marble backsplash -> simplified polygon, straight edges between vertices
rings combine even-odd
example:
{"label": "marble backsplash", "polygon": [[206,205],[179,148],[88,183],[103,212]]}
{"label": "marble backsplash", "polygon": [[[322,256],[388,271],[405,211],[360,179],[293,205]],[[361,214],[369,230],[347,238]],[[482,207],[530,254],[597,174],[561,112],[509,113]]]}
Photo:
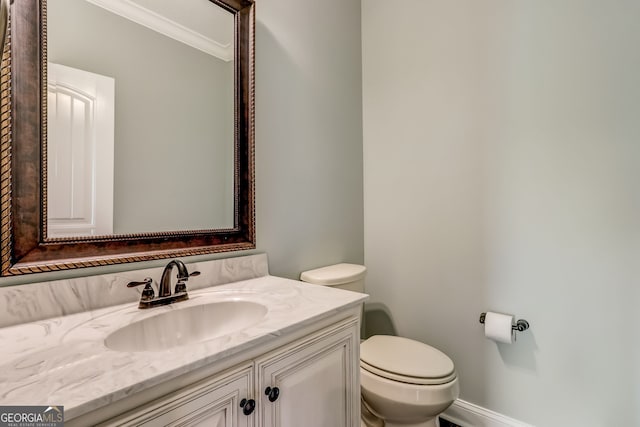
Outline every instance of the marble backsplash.
{"label": "marble backsplash", "polygon": [[[5,287],[0,288],[0,328],[55,317],[96,309],[129,302],[134,303],[139,300],[142,287],[126,288],[129,281],[140,281],[147,277],[153,278],[155,290],[165,267],[152,268],[101,275]],[[268,263],[266,253],[246,256],[191,263],[186,263],[189,272],[200,271],[201,275],[190,278],[187,284],[188,290],[192,290],[260,277],[268,275]]]}

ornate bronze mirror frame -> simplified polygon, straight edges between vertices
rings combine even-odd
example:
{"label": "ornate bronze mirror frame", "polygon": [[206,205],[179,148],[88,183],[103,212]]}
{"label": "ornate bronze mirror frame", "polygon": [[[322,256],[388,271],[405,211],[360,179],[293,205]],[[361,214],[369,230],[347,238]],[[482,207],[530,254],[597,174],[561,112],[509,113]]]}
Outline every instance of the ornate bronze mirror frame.
{"label": "ornate bronze mirror frame", "polygon": [[1,275],[4,276],[115,264],[174,257],[251,249],[255,248],[254,179],[254,6],[253,0],[209,0],[234,15],[235,132],[234,223],[233,228],[88,237],[47,238],[46,172],[47,124],[47,42],[46,0],[14,0],[10,7],[8,31],[2,58],[0,106],[0,167]]}

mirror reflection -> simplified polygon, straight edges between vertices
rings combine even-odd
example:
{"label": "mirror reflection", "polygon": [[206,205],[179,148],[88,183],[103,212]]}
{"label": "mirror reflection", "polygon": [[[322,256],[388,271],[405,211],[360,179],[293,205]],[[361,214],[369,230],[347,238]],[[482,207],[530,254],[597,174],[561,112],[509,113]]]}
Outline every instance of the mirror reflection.
{"label": "mirror reflection", "polygon": [[233,15],[207,0],[118,0],[48,0],[47,5],[48,76],[47,105],[47,237],[65,237],[234,228],[235,199]]}

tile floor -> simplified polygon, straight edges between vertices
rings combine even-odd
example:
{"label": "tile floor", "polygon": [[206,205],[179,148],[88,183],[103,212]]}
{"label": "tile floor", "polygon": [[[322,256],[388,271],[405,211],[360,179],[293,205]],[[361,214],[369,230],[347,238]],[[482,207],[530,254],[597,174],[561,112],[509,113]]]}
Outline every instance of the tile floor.
{"label": "tile floor", "polygon": [[463,427],[459,425],[449,421],[441,417],[440,418],[440,427]]}

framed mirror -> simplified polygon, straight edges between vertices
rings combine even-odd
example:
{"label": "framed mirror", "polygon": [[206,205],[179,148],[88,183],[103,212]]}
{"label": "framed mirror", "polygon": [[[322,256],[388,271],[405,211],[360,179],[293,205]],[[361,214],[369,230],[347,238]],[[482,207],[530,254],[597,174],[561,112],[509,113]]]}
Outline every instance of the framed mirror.
{"label": "framed mirror", "polygon": [[250,0],[19,0],[10,5],[9,28],[2,59],[0,106],[0,201],[2,276],[176,257],[255,248],[254,177],[254,1]]}

